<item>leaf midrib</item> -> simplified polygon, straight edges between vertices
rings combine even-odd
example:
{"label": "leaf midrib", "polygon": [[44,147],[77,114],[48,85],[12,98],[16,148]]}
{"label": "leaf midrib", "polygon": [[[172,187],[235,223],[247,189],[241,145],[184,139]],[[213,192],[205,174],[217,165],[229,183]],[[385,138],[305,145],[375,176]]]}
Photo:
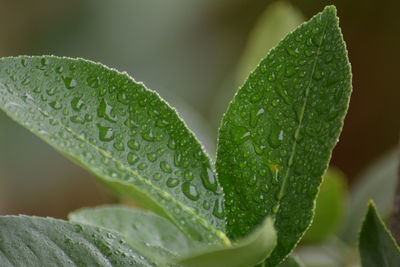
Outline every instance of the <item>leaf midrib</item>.
{"label": "leaf midrib", "polygon": [[276,214],[277,214],[280,206],[280,203],[285,193],[286,186],[289,175],[290,170],[293,163],[294,156],[296,151],[298,134],[299,134],[301,128],[308,100],[312,82],[313,77],[316,67],[320,52],[326,31],[329,20],[328,20],[325,25],[321,36],[321,40],[317,50],[310,77],[307,88],[306,87],[305,98],[300,114],[299,118],[300,116],[299,124],[295,132],[293,145],[291,151],[287,169],[284,177],[283,178],[282,184],[278,197],[278,203],[277,201],[278,208],[275,213]]}
{"label": "leaf midrib", "polygon": [[[141,176],[138,172],[130,168],[126,167],[126,164],[116,159],[110,154],[106,151],[91,143],[87,140],[81,135],[77,133],[71,128],[64,124],[58,119],[39,107],[34,100],[30,100],[31,104],[40,112],[45,116],[49,118],[58,122],[60,126],[77,138],[86,144],[92,147],[104,156],[108,157],[111,160],[116,163],[120,163],[119,166],[122,166],[124,170],[138,178],[141,181],[152,187],[158,193],[162,192],[163,193],[158,195],[164,195],[167,199],[171,200],[184,210],[184,211],[190,215],[192,215],[198,219],[197,221],[203,226],[208,229],[216,235],[219,239],[223,240],[227,239],[224,233],[220,230],[216,228],[205,219],[196,213],[189,207],[180,202],[175,198],[167,191],[165,191],[156,186],[150,181]],[[169,214],[171,213],[165,212],[169,215],[168,219],[172,220],[177,227],[187,234],[190,235],[185,229],[178,224],[174,217]],[[108,181],[113,181],[135,187],[134,185],[125,182],[117,179],[111,178],[106,175],[104,175]],[[48,139],[38,132],[36,134],[40,136],[43,139]],[[13,90],[12,95],[15,97],[20,98],[20,95],[15,95]],[[157,204],[165,211],[167,210],[158,203]],[[12,118],[14,116],[5,110]],[[75,158],[75,155],[71,155],[70,153],[66,153]],[[56,148],[61,151],[66,152],[59,148]],[[84,166],[88,167],[86,163],[84,163]]]}

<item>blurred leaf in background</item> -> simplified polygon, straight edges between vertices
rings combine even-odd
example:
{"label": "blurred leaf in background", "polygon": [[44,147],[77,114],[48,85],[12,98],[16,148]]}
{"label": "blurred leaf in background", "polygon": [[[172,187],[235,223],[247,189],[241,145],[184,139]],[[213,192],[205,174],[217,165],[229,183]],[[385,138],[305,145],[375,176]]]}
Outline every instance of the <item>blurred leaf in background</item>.
{"label": "blurred leaf in background", "polygon": [[215,116],[213,117],[214,123],[218,127],[223,114],[236,91],[239,86],[241,86],[252,70],[254,70],[262,58],[264,58],[271,48],[275,47],[279,42],[283,38],[291,31],[306,20],[301,12],[286,1],[277,1],[270,4],[260,16],[255,25],[249,34],[246,44],[237,64],[236,70],[226,77],[222,87],[217,93],[213,101],[213,108]]}
{"label": "blurred leaf in background", "polygon": [[345,215],[348,202],[348,197],[346,177],[344,175],[338,168],[330,167],[324,176],[316,203],[315,215],[311,225],[302,239],[302,243],[317,243],[325,240],[336,232],[341,225]]}
{"label": "blurred leaf in background", "polygon": [[387,219],[390,214],[394,198],[397,179],[398,157],[396,151],[392,150],[383,155],[367,168],[360,176],[357,180],[359,181],[354,187],[351,193],[351,202],[348,210],[348,214],[344,223],[340,236],[343,240],[353,245],[357,241],[359,230],[361,226],[362,219],[365,213],[365,210],[370,200],[375,201],[376,208],[383,219]]}

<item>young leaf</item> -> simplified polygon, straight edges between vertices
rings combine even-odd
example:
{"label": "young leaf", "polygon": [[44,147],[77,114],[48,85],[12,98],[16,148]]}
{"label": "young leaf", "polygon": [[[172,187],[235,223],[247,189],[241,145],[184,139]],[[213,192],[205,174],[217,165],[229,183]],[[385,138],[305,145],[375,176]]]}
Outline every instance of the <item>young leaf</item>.
{"label": "young leaf", "polygon": [[388,230],[387,229],[384,223],[377,213],[374,203],[371,201],[368,207],[368,210],[363,222],[359,238],[359,250],[361,258],[362,267],[373,267],[377,266],[396,267],[400,265],[400,249]]}
{"label": "young leaf", "polygon": [[10,116],[49,143],[64,154],[91,171],[107,184],[119,191],[129,194],[147,207],[177,224],[185,233],[196,239],[211,243],[224,241],[228,242],[224,234],[222,194],[209,160],[201,146],[173,109],[154,92],[145,88],[143,84],[136,82],[126,74],[122,74],[99,64],[80,59],[59,58],[53,56],[5,58],[0,60],[0,107]]}
{"label": "young leaf", "polygon": [[126,244],[124,240],[117,234],[112,232],[108,232],[100,228],[85,225],[75,224],[64,221],[51,218],[46,218],[22,216],[4,216],[0,218],[0,258],[1,266],[7,267],[10,266],[155,266],[152,262],[139,254]]}
{"label": "young leaf", "polygon": [[129,245],[141,253],[141,254],[159,262],[167,262],[169,259],[186,254],[200,245],[187,238],[176,226],[166,219],[151,212],[125,207],[111,206],[109,207],[85,208],[69,214],[69,219],[73,222],[98,226],[119,233]]}
{"label": "young leaf", "polygon": [[277,236],[274,228],[272,219],[268,217],[256,230],[247,237],[234,244],[230,247],[221,248],[219,247],[195,254],[179,260],[179,263],[187,267],[201,267],[205,266],[210,267],[218,267],[223,266],[236,267],[253,266],[261,262],[269,256],[276,244],[276,240]]}
{"label": "young leaf", "polygon": [[335,8],[330,6],[291,33],[278,44],[259,65],[236,95],[225,114],[220,130],[217,158],[217,171],[226,196],[225,204],[228,236],[235,239],[244,236],[261,222],[266,215],[275,216],[278,235],[278,244],[267,263],[268,266],[275,266],[291,251],[309,225],[312,218],[315,200],[322,176],[326,169],[334,146],[337,142],[348,106],[351,89],[351,74],[345,46],[339,26]]}

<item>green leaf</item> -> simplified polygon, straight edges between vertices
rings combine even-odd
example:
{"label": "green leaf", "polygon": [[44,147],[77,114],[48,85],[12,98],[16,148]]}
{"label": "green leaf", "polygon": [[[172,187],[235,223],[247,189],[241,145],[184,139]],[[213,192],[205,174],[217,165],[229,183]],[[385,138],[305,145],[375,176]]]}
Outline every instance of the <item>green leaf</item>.
{"label": "green leaf", "polygon": [[149,258],[157,259],[161,262],[165,262],[174,257],[181,256],[196,248],[199,244],[189,239],[173,224],[164,218],[150,212],[126,207],[111,206],[109,207],[85,208],[69,214],[69,219],[74,222],[93,225],[102,227],[118,233],[126,240],[129,245],[137,250],[143,255]]}
{"label": "green leaf", "polygon": [[0,60],[0,107],[10,116],[49,143],[65,155],[94,173],[104,182],[118,191],[126,193],[157,213],[170,219],[184,232],[195,239],[212,243],[229,242],[224,235],[222,193],[209,159],[198,142],[173,109],[153,91],[146,89],[144,85],[136,82],[126,74],[117,72],[102,65],[81,59],[60,58],[52,56],[5,58]]}
{"label": "green leaf", "polygon": [[255,231],[245,238],[233,244],[233,247],[223,247],[225,248],[218,247],[206,250],[206,251],[194,254],[180,260],[179,263],[188,267],[201,267],[205,266],[210,267],[218,267],[222,266],[237,267],[253,266],[261,262],[269,256],[276,244],[277,235],[273,225],[273,220],[268,217]]}
{"label": "green leaf", "polygon": [[312,243],[313,242],[319,242],[323,241],[337,230],[341,224],[344,216],[347,202],[347,192],[346,179],[344,175],[340,170],[330,167],[325,174],[320,189],[316,202],[315,215],[312,224],[303,237],[302,242]]}
{"label": "green leaf", "polygon": [[225,114],[220,130],[217,158],[217,171],[226,196],[225,206],[228,236],[234,239],[240,238],[256,227],[267,215],[275,217],[278,234],[278,244],[267,263],[268,266],[275,266],[293,249],[312,220],[315,200],[321,180],[330,159],[332,150],[338,140],[348,106],[351,92],[351,73],[346,49],[338,23],[335,7],[330,6],[291,33],[274,48],[255,70],[243,86],[238,91]]}
{"label": "green leaf", "polygon": [[378,266],[393,267],[399,266],[400,262],[400,249],[383,222],[377,213],[374,203],[371,201],[368,206],[368,210],[363,222],[359,238],[359,250],[361,258],[362,267],[374,267]]}
{"label": "green leaf", "polygon": [[22,216],[4,216],[0,218],[0,258],[1,266],[7,267],[10,266],[156,266],[147,259],[139,254],[126,244],[124,240],[117,234],[113,232],[109,232],[97,227],[70,223],[65,221],[51,218],[46,218]]}
{"label": "green leaf", "polygon": [[383,218],[387,218],[390,214],[394,199],[397,180],[398,161],[397,152],[392,150],[382,156],[373,163],[357,178],[357,183],[354,187],[351,193],[351,202],[349,206],[348,215],[344,223],[340,236],[343,240],[351,244],[355,244],[357,241],[359,231],[365,211],[365,205],[369,200],[373,200],[379,213]]}

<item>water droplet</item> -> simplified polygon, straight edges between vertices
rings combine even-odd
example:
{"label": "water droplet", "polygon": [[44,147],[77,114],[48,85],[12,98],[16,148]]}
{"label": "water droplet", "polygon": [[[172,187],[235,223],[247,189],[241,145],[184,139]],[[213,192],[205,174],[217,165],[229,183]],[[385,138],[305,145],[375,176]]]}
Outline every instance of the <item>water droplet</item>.
{"label": "water droplet", "polygon": [[84,124],[85,122],[83,119],[78,116],[73,116],[70,118],[71,122],[80,124]]}
{"label": "water droplet", "polygon": [[210,205],[208,201],[206,200],[204,200],[203,203],[203,207],[205,210],[209,210],[210,209]]}
{"label": "water droplet", "polygon": [[110,141],[114,139],[114,133],[112,128],[110,127],[102,126],[101,124],[97,124],[97,126],[99,130],[99,137],[101,141],[109,142]]}
{"label": "water droplet", "polygon": [[117,96],[118,101],[121,103],[126,105],[129,104],[129,100],[128,97],[125,92],[119,92]]}
{"label": "water droplet", "polygon": [[205,167],[207,168],[203,168],[203,169],[200,176],[203,184],[205,188],[211,191],[216,192],[217,190],[217,184],[215,176],[211,168]]}
{"label": "water droplet", "polygon": [[58,101],[52,101],[54,102],[50,102],[49,104],[52,108],[56,110],[60,110],[62,108],[62,104]]}
{"label": "water droplet", "polygon": [[57,66],[55,69],[56,73],[60,74],[61,73],[62,73],[64,69],[63,70],[63,66]]}
{"label": "water droplet", "polygon": [[288,67],[287,65],[284,75],[286,77],[292,77],[296,72],[296,70],[294,66],[290,65]]}
{"label": "water droplet", "polygon": [[186,197],[187,197],[191,200],[196,201],[200,198],[200,196],[195,186],[188,182],[186,182],[182,184],[182,190]]}
{"label": "water droplet", "polygon": [[271,72],[268,77],[268,80],[272,82],[273,81],[275,81],[275,73],[273,72]]}
{"label": "water droplet", "polygon": [[[283,137],[283,132],[279,126],[274,123],[272,124],[272,129],[268,139],[268,142],[272,148],[277,148],[281,145]],[[282,134],[282,138],[281,140],[281,136]]]}
{"label": "water droplet", "polygon": [[111,122],[116,122],[116,118],[113,115],[113,107],[106,102],[104,98],[101,101],[100,105],[98,109],[98,116],[107,120]]}
{"label": "water droplet", "polygon": [[251,95],[250,100],[253,103],[257,103],[262,97],[263,96],[262,91],[257,91],[257,92]]}
{"label": "water droplet", "polygon": [[128,153],[127,159],[129,164],[132,165],[133,165],[138,162],[139,158],[136,154],[132,153]]}
{"label": "water droplet", "polygon": [[148,153],[147,156],[148,160],[152,162],[156,161],[157,159],[157,154],[154,152],[150,152],[152,153]]}
{"label": "water droplet", "polygon": [[175,166],[179,167],[182,166],[183,160],[183,158],[182,153],[178,152],[177,151],[174,155],[174,160]]}
{"label": "water droplet", "polygon": [[46,92],[49,96],[51,96],[55,95],[58,91],[58,89],[56,88],[49,88],[51,89],[47,89]]}
{"label": "water droplet", "polygon": [[248,181],[248,185],[250,186],[254,186],[256,184],[257,180],[256,174],[254,174],[252,178],[251,176]]}
{"label": "water droplet", "polygon": [[170,138],[168,142],[168,147],[173,150],[176,149],[176,141],[174,139]]}
{"label": "water droplet", "polygon": [[170,164],[165,161],[161,161],[160,163],[160,167],[162,170],[163,171],[166,173],[172,173],[172,170]]}
{"label": "water droplet", "polygon": [[155,137],[152,129],[145,131],[142,135],[143,139],[147,141],[154,141]]}
{"label": "water droplet", "polygon": [[113,146],[115,146],[113,147],[119,151],[124,151],[125,149],[125,148],[122,142],[115,142]]}
{"label": "water droplet", "polygon": [[184,174],[184,178],[188,181],[189,181],[193,180],[194,176],[193,177],[193,172],[190,170],[185,170]]}
{"label": "water droplet", "polygon": [[237,144],[243,143],[245,141],[249,138],[250,138],[250,133],[245,127],[241,126],[233,126],[230,131],[233,138],[233,141]]}
{"label": "water droplet", "polygon": [[64,85],[65,83],[66,88],[71,90],[71,89],[75,88],[77,84],[76,80],[70,77],[63,77]]}
{"label": "water droplet", "polygon": [[319,69],[318,68],[314,71],[313,75],[313,79],[318,81],[322,79],[323,75],[323,72]]}
{"label": "water droplet", "polygon": [[153,175],[153,179],[157,181],[161,180],[162,176],[160,173],[157,173]]}
{"label": "water droplet", "polygon": [[148,167],[147,164],[142,162],[142,163],[139,164],[138,167],[139,170],[143,170],[147,168]]}
{"label": "water droplet", "polygon": [[128,147],[134,150],[138,151],[140,149],[140,145],[135,139],[131,139],[128,143]]}
{"label": "water droplet", "polygon": [[71,106],[73,109],[74,110],[80,112],[84,105],[85,105],[83,100],[82,99],[82,95],[80,96],[74,97],[72,101],[71,102]]}
{"label": "water droplet", "polygon": [[100,77],[96,76],[90,76],[87,78],[87,82],[90,87],[94,88],[98,88],[101,82],[100,79]]}
{"label": "water droplet", "polygon": [[175,178],[168,178],[167,182],[167,186],[171,188],[175,187],[179,184],[179,180]]}
{"label": "water droplet", "polygon": [[224,217],[224,213],[223,200],[221,199],[217,199],[215,202],[213,211],[213,215],[220,219],[223,219]]}

